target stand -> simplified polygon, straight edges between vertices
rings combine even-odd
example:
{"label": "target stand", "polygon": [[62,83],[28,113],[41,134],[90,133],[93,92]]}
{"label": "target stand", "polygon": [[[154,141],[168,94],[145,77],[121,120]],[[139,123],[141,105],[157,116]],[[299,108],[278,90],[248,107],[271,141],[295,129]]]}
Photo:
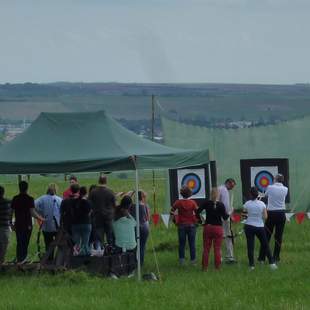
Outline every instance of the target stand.
{"label": "target stand", "polygon": [[[280,173],[284,176],[284,185],[288,187],[289,181],[289,164],[288,159],[273,158],[271,159],[260,159],[240,160],[240,168],[242,185],[243,203],[249,199],[249,192],[251,187],[254,186],[261,192],[264,193],[269,185],[272,185],[274,182],[274,176]],[[286,202],[289,203],[290,199],[289,192],[286,198]]]}
{"label": "target stand", "polygon": [[182,168],[182,169],[169,169],[170,195],[171,206],[178,199],[182,199],[182,196],[180,194],[180,189],[184,186],[188,186],[192,191],[192,196],[189,198],[196,201],[198,205],[204,200],[209,197],[210,193],[210,187],[216,186],[216,161],[211,161],[210,165],[206,164],[198,166]]}

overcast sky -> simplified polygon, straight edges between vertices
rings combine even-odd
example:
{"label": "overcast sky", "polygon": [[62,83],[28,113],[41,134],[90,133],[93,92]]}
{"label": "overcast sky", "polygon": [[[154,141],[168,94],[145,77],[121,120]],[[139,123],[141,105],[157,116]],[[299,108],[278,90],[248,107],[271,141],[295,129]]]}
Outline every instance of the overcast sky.
{"label": "overcast sky", "polygon": [[64,81],[107,82],[111,81],[124,82],[217,82],[240,83],[289,83],[310,82],[310,0],[136,0],[26,0],[0,0],[0,83],[11,82],[43,82]]}

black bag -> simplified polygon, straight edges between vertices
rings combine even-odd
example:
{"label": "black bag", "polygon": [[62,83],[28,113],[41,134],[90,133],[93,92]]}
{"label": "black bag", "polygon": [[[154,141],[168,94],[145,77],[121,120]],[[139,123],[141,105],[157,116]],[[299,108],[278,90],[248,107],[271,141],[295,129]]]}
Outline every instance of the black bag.
{"label": "black bag", "polygon": [[[41,268],[45,268],[46,266],[53,267],[56,269],[65,269],[70,267],[70,265],[72,254],[73,243],[70,236],[64,228],[60,228],[58,232],[54,241],[50,244],[48,249],[46,253],[45,253],[40,261]],[[51,262],[49,259],[52,253],[55,253],[54,258],[55,259]]]}
{"label": "black bag", "polygon": [[136,256],[135,252],[123,252],[125,253],[114,254],[110,256],[110,273],[114,274],[117,276],[128,275],[133,272],[136,268]]}
{"label": "black bag", "polygon": [[87,272],[92,274],[96,274],[106,276],[108,276],[110,268],[109,267],[109,257],[107,256],[98,257],[94,256],[73,256],[71,259],[71,263],[70,268],[75,269],[81,269]]}

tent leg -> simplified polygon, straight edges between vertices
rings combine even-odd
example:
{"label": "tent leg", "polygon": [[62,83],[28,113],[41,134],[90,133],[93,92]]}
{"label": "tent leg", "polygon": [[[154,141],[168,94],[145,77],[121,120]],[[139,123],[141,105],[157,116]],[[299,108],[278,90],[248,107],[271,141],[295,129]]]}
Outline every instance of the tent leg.
{"label": "tent leg", "polygon": [[141,266],[140,247],[140,228],[139,209],[139,194],[138,196],[139,188],[139,180],[138,169],[136,169],[136,196],[135,194],[136,200],[136,206],[135,210],[136,214],[136,226],[137,246],[137,273],[138,281],[141,281]]}

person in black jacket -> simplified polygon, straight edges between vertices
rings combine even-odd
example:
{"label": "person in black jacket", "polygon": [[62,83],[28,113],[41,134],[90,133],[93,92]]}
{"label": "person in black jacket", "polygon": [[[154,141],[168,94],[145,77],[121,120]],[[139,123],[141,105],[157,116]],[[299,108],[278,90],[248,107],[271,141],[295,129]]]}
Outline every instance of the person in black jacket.
{"label": "person in black jacket", "polygon": [[102,244],[106,241],[111,246],[114,242],[113,231],[112,226],[112,222],[114,217],[114,213],[116,205],[116,200],[114,192],[108,188],[107,183],[107,178],[105,175],[101,175],[98,180],[98,184],[89,194],[89,199],[92,204],[93,210],[93,223],[95,227],[96,232],[100,238]]}
{"label": "person in black jacket", "polygon": [[35,211],[35,206],[33,197],[29,196],[27,192],[28,190],[28,183],[25,181],[21,181],[19,184],[19,194],[14,197],[11,203],[11,208],[13,209],[15,216],[15,220],[14,227],[16,234],[16,243],[17,241],[16,250],[16,256],[18,264],[24,264],[27,260],[28,248],[31,235],[32,231],[32,217],[33,217],[43,222],[46,220]]}
{"label": "person in black jacket", "polygon": [[229,216],[227,212],[223,203],[218,201],[219,193],[218,188],[213,188],[211,192],[211,200],[207,200],[203,202],[197,211],[197,216],[202,223],[202,219],[200,219],[200,215],[204,210],[206,213],[206,218],[204,223],[203,240],[203,249],[202,266],[203,270],[207,270],[209,258],[209,253],[213,242],[214,247],[215,267],[217,269],[219,269],[221,264],[221,246],[223,238],[223,232],[222,221],[227,220]]}
{"label": "person in black jacket", "polygon": [[86,187],[82,186],[79,191],[79,198],[75,200],[75,202],[72,207],[72,238],[74,242],[74,255],[79,255],[83,256],[86,255],[90,255],[89,239],[91,232],[91,206],[90,202],[86,199],[87,191]]}
{"label": "person in black jacket", "polygon": [[9,241],[10,229],[10,227],[12,223],[12,210],[10,205],[10,201],[4,198],[4,195],[5,191],[4,187],[0,186],[0,265],[3,264],[5,257]]}

